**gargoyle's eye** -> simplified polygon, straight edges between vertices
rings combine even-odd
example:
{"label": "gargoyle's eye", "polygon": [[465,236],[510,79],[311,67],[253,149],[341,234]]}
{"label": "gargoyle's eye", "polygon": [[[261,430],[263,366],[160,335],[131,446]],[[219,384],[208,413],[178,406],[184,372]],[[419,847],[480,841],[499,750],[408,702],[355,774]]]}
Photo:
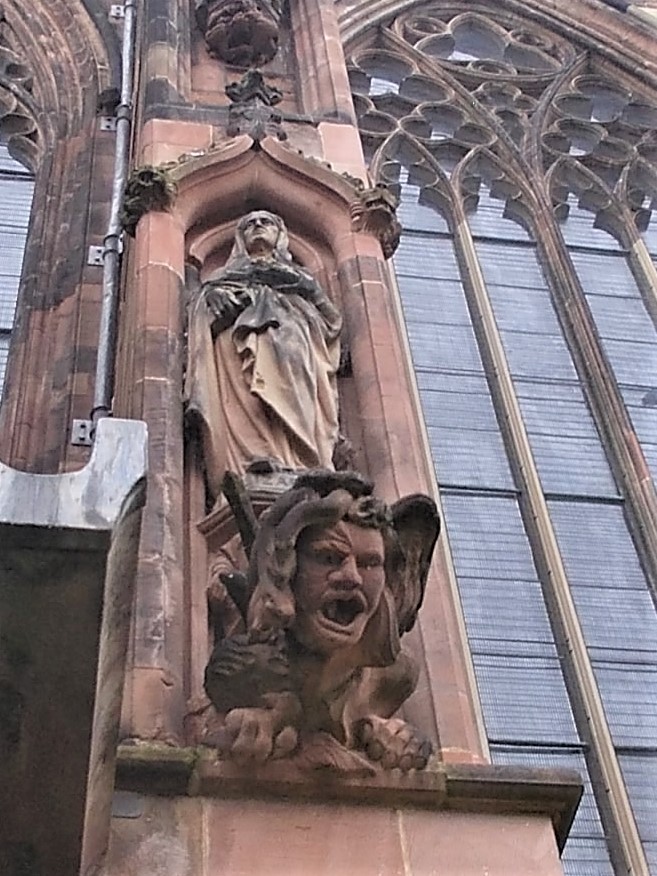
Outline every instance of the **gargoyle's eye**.
{"label": "gargoyle's eye", "polygon": [[314,551],[314,556],[317,562],[323,565],[333,567],[337,567],[341,566],[344,560],[344,555],[337,550],[326,548],[321,548]]}
{"label": "gargoyle's eye", "polygon": [[381,556],[372,554],[358,559],[358,567],[361,569],[368,570],[382,567],[383,563],[383,559]]}

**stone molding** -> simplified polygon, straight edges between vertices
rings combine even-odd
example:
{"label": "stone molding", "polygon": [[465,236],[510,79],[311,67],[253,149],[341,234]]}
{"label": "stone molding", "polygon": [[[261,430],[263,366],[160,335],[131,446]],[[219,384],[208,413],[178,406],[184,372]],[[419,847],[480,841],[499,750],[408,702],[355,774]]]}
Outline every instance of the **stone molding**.
{"label": "stone molding", "polygon": [[170,209],[175,199],[176,193],[176,187],[169,177],[166,166],[156,167],[145,165],[133,169],[126,183],[121,217],[121,221],[126,233],[133,237],[139,220],[146,213],[152,211],[166,211]]}
{"label": "stone molding", "polygon": [[270,799],[337,801],[374,804],[384,807],[414,807],[439,811],[483,812],[501,814],[547,815],[551,819],[559,849],[563,849],[584,788],[577,772],[568,770],[477,764],[432,764],[428,770],[406,774],[383,774],[365,779],[344,779],[328,783],[319,775],[314,782],[304,778],[291,778],[284,765],[277,776],[270,770],[265,780],[252,770],[248,774],[231,764],[217,761],[214,752],[205,748],[172,749],[160,744],[119,745],[117,760],[117,788],[143,794],[156,794],[197,797],[263,797]]}

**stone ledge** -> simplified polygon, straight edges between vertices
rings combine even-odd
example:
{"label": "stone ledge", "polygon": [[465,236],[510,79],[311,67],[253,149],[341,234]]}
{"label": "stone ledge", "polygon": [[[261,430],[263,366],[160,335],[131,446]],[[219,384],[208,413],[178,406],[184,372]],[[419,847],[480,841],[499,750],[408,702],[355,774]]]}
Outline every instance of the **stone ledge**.
{"label": "stone ledge", "polygon": [[214,752],[206,748],[179,749],[155,743],[143,743],[119,746],[117,761],[117,788],[149,795],[199,796],[225,798],[276,798],[291,801],[327,801],[472,813],[508,815],[545,815],[551,819],[560,851],[564,846],[584,788],[576,771],[512,766],[433,763],[427,770],[403,774],[397,771],[366,778],[338,778],[322,772],[316,780],[291,775],[289,767],[283,762],[248,772],[230,763],[217,761]]}
{"label": "stone ledge", "polygon": [[[108,418],[98,422],[97,435],[89,462],[79,471],[53,475],[28,473],[11,468],[0,461],[0,524],[3,528],[3,539],[12,537],[20,541],[22,528],[27,526],[25,540],[36,536],[59,546],[63,537],[65,549],[75,549],[78,544],[87,550],[96,542],[94,533],[107,536],[122,512],[127,513],[124,503],[132,498],[143,503],[143,482],[147,471],[146,450],[146,425],[139,421],[116,420]],[[70,531],[67,537],[62,534],[65,530]]]}

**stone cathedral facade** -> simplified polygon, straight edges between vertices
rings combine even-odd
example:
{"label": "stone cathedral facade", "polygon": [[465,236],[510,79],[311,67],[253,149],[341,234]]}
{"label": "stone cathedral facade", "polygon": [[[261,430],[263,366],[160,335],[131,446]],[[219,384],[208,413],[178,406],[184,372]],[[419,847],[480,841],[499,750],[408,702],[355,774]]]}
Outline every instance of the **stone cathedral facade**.
{"label": "stone cathedral facade", "polygon": [[9,876],[252,876],[398,876],[657,876],[657,335],[657,2],[653,0],[139,0],[3,0],[0,4],[0,849],[0,872]]}

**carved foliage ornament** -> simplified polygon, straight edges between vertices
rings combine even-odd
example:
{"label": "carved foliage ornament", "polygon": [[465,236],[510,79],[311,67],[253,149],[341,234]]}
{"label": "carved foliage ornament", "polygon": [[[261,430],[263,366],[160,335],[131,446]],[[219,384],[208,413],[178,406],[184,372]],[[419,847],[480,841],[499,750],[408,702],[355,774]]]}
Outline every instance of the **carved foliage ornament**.
{"label": "carved foliage ornament", "polygon": [[197,20],[210,53],[225,63],[242,68],[260,66],[269,62],[275,57],[278,48],[279,30],[282,12],[282,0],[197,0],[196,11]]}
{"label": "carved foliage ornament", "polygon": [[386,185],[379,183],[372,187],[359,189],[356,199],[350,207],[354,231],[365,231],[373,233],[380,241],[385,258],[391,258],[399,244],[402,228],[401,224],[396,217],[396,209],[398,205],[398,198]]}
{"label": "carved foliage ornament", "polygon": [[[221,719],[209,738],[224,758],[255,765],[287,757],[297,768],[328,768],[340,774],[369,774],[380,768],[420,769],[426,765],[432,747],[415,729],[393,715],[413,691],[418,671],[400,644],[401,637],[413,627],[423,596],[427,573],[440,524],[435,504],[427,495],[409,496],[389,507],[372,496],[372,486],[357,474],[316,471],[302,476],[261,517],[254,531],[252,512],[234,507],[237,519],[242,521],[242,539],[250,549],[248,570],[222,574],[213,588],[214,614],[219,623],[217,642],[205,672],[205,689]],[[244,503],[245,494],[228,474],[227,492],[234,504]],[[234,618],[236,606],[241,618],[238,629],[230,620],[231,633],[226,636],[221,615]]]}
{"label": "carved foliage ornament", "polygon": [[170,178],[167,168],[144,165],[133,170],[126,184],[121,218],[123,227],[129,235],[134,236],[139,219],[149,211],[167,211],[171,206],[176,194],[176,185]]}
{"label": "carved foliage ornament", "polygon": [[275,136],[280,140],[288,139],[282,127],[282,115],[272,108],[282,100],[282,93],[278,88],[267,85],[261,72],[257,70],[248,70],[239,82],[230,83],[224,91],[231,101],[227,131],[227,136],[236,136],[247,133],[256,143],[270,135]]}

